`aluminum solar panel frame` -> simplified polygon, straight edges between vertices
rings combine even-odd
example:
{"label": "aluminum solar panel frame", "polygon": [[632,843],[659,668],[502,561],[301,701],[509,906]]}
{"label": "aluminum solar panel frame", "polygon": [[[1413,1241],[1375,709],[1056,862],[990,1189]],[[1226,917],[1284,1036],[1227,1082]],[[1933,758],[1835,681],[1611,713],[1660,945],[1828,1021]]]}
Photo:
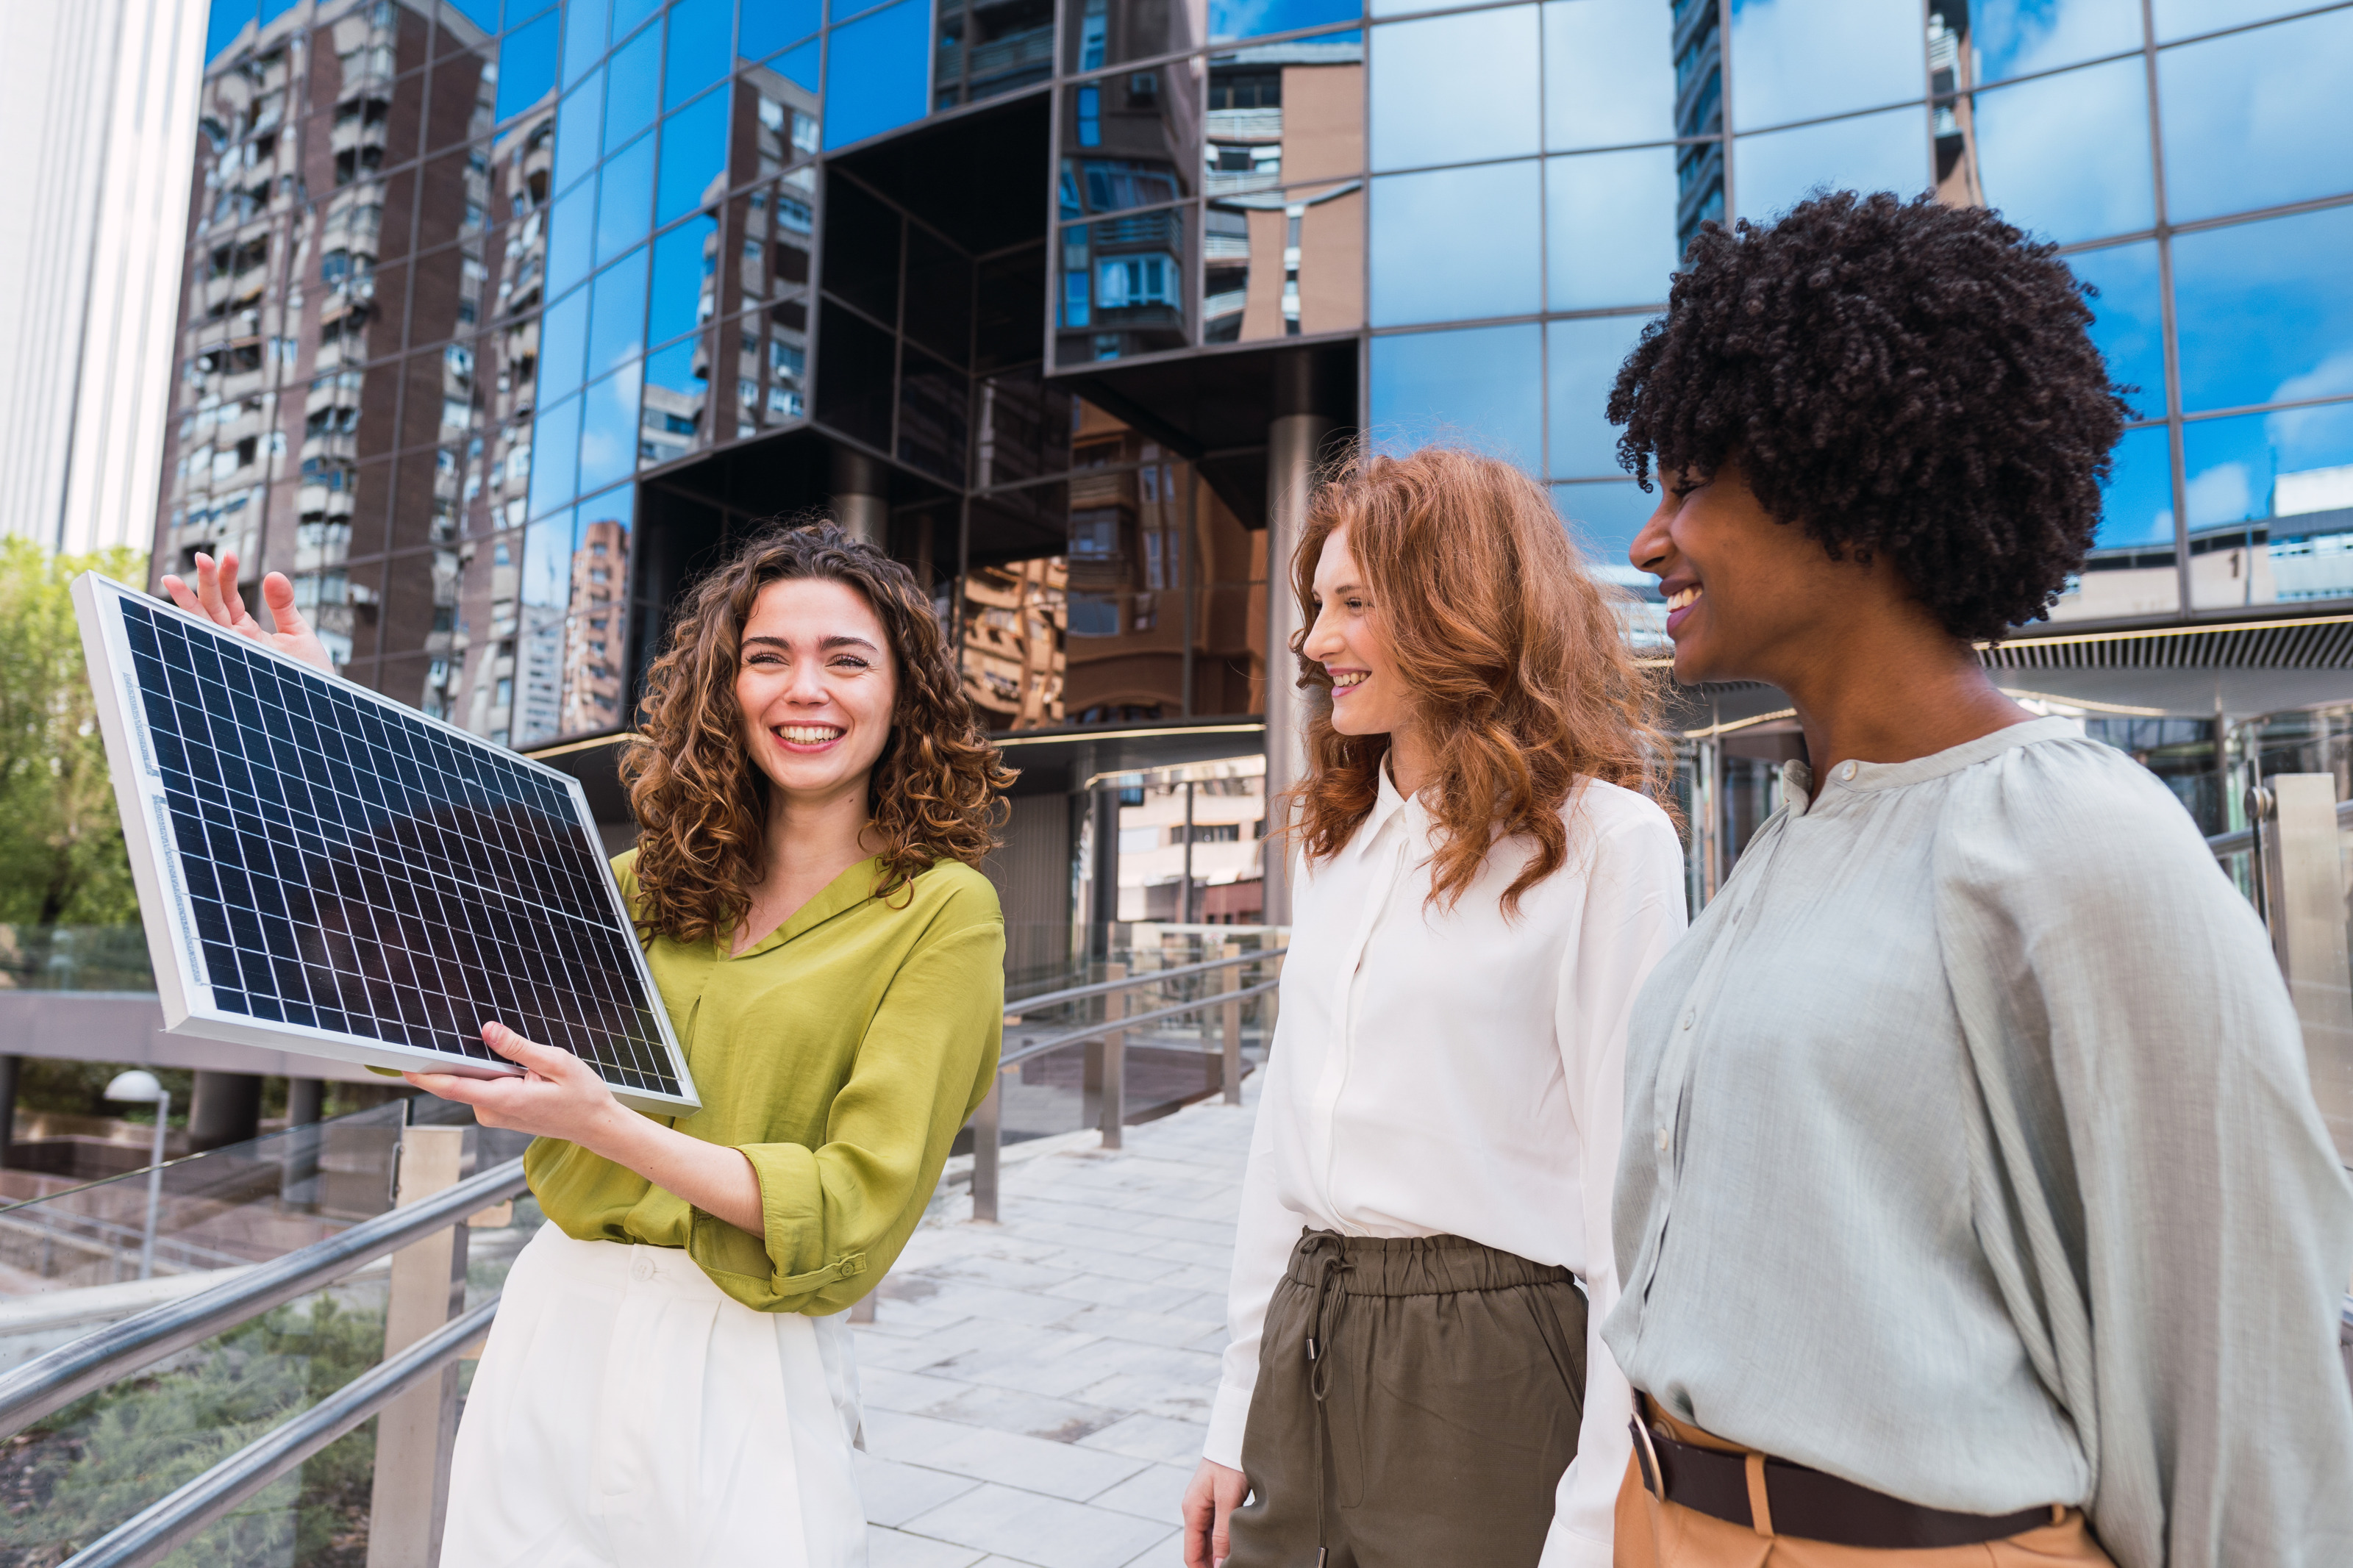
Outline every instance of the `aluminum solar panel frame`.
{"label": "aluminum solar panel frame", "polygon": [[521,1070],[481,1044],[480,1025],[495,1020],[538,1042],[571,1049],[628,1106],[657,1114],[690,1113],[701,1104],[577,781],[336,676],[332,676],[91,573],[72,592],[168,1031],[362,1063],[374,1068],[513,1077]]}

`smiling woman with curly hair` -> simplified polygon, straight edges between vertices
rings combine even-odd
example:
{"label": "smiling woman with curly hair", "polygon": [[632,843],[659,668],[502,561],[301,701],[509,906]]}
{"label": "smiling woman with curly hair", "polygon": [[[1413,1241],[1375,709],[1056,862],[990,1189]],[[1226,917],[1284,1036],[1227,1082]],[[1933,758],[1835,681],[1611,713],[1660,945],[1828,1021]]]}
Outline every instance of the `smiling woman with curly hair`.
{"label": "smiling woman with curly hair", "polygon": [[1680,679],[1778,685],[1797,711],[1807,757],[1784,768],[1785,799],[1638,1000],[1626,1047],[1627,1129],[1613,1217],[1621,1293],[1603,1335],[1645,1402],[1618,1510],[1617,1563],[1652,1568],[2118,1564],[2122,1568],[2318,1567],[2353,1563],[2353,1416],[2333,1320],[2353,1263],[2353,1194],[2315,1106],[2299,1026],[2262,927],[2162,783],[2064,717],[2036,717],[1993,685],[1971,645],[2043,613],[2092,542],[2122,404],[2094,342],[2085,290],[2058,256],[1988,211],[1842,192],[1803,203],[1771,226],[1704,227],[1609,399],[1627,464],[1663,490],[1630,557],[1660,578]]}
{"label": "smiling woman with curly hair", "polygon": [[649,678],[640,731],[621,764],[640,827],[639,847],[613,863],[704,1104],[674,1121],[628,1111],[566,1054],[486,1030],[531,1076],[519,1079],[417,1079],[432,1090],[473,1103],[483,1123],[537,1131],[525,1168],[548,1221],[516,1262],[458,1436],[443,1563],[459,1568],[532,1563],[843,1565],[864,1561],[864,1521],[849,1458],[859,1421],[850,1340],[839,1314],[881,1281],[923,1213],[957,1131],[990,1084],[1001,1033],[1003,927],[995,891],[978,871],[1008,773],[966,701],[929,604],[905,568],[827,523],[755,536],[688,594]]}

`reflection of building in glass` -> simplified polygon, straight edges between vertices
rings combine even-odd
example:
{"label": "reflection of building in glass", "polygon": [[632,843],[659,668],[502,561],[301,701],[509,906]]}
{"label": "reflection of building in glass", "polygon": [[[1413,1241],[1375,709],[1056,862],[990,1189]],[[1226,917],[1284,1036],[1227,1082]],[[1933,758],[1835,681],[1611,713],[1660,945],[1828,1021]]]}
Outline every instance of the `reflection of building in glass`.
{"label": "reflection of building in glass", "polygon": [[[2137,401],[2096,554],[2058,615],[2103,626],[2311,615],[2353,601],[2337,471],[2353,466],[2353,307],[2342,285],[2353,211],[2334,62],[2353,50],[2353,4],[2198,35],[2165,7],[1748,4],[1746,0],[1524,0],[1389,17],[1341,0],[941,0],[855,11],[717,1],[216,0],[207,41],[154,555],[158,572],[234,542],[252,574],[287,570],[353,678],[512,745],[569,745],[618,733],[680,590],[761,521],[828,509],[916,572],[1022,778],[1010,860],[1076,868],[1020,880],[1025,931],[1110,918],[1124,879],[1100,784],[1248,752],[1270,699],[1290,691],[1280,579],[1309,468],[1368,429],[1379,442],[1464,438],[1525,462],[1600,561],[1615,561],[1656,501],[1620,476],[1602,408],[1612,376],[1700,223],[1773,215],[1819,183],[1986,202],[2054,241],[2099,291],[2097,336]],[[1733,845],[1769,800],[1771,756],[1757,753],[1755,780],[1725,793]]]}
{"label": "reflection of building in glass", "polygon": [[1311,41],[1249,47],[1211,58],[1206,135],[1203,336],[1206,342],[1237,342],[1354,330],[1363,320],[1363,181],[1354,176],[1363,164],[1361,44]]}

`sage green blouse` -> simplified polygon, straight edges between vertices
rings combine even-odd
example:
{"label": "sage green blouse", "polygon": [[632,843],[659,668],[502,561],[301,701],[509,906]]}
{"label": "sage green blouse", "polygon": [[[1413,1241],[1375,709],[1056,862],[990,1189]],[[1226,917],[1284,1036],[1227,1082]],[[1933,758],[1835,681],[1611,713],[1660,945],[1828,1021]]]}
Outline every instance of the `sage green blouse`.
{"label": "sage green blouse", "polygon": [[[1002,1041],[1004,931],[997,892],[976,869],[943,861],[880,899],[873,893],[880,863],[870,858],[849,868],[776,931],[736,958],[711,941],[691,945],[657,937],[648,962],[680,1039],[703,1108],[665,1123],[701,1140],[743,1149],[758,1176],[765,1241],[694,1207],[636,1173],[566,1142],[540,1138],[524,1156],[528,1182],[548,1219],[569,1237],[682,1248],[726,1294],[754,1310],[825,1315],[843,1310],[886,1274],[924,1211],[956,1133],[987,1090]],[[624,898],[636,907],[635,850],[612,861]]]}

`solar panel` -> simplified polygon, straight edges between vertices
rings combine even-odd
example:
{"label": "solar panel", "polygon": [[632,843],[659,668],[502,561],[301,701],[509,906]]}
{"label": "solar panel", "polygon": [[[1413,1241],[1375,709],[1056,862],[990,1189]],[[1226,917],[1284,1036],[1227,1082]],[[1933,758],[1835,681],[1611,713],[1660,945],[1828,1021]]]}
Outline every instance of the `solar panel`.
{"label": "solar panel", "polygon": [[501,1077],[520,1071],[481,1043],[480,1026],[494,1019],[533,1040],[566,1048],[593,1068],[624,1103],[666,1114],[700,1105],[576,780],[92,574],[73,584],[90,669],[169,1030],[386,1068]]}

